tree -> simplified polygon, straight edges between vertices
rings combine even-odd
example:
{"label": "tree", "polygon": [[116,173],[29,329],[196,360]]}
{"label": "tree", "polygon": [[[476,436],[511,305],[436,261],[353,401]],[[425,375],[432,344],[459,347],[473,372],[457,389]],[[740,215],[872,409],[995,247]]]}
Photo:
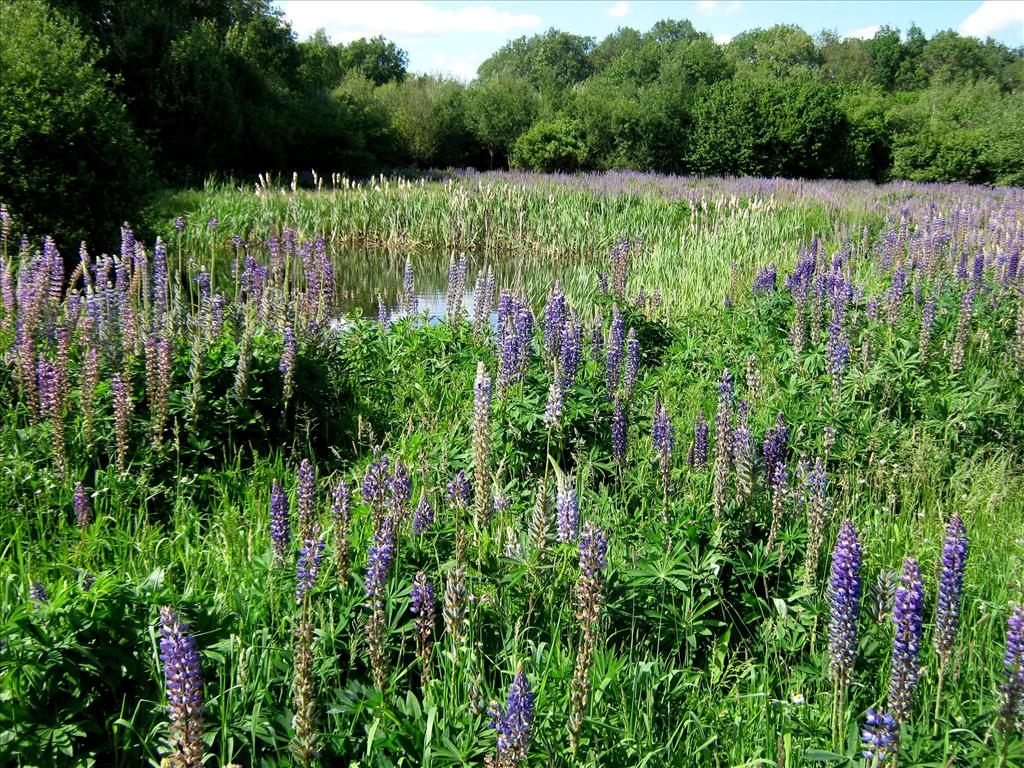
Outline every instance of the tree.
{"label": "tree", "polygon": [[53,233],[66,250],[77,246],[80,239],[94,239],[137,211],[139,193],[147,179],[148,157],[106,75],[96,64],[99,53],[75,24],[37,0],[23,0],[16,3],[0,3],[0,198],[36,233]]}
{"label": "tree", "polygon": [[821,63],[821,56],[809,34],[796,25],[777,25],[767,29],[756,29],[741,33],[732,39],[726,47],[727,53],[736,65],[737,77],[746,78],[764,78],[777,79],[807,74],[817,70]]}
{"label": "tree", "polygon": [[478,69],[478,76],[482,81],[498,75],[522,79],[530,83],[549,103],[557,105],[564,91],[571,86],[584,80],[592,73],[592,64],[589,55],[594,45],[593,38],[569,34],[553,28],[542,34],[519,38],[508,43],[483,62]]}
{"label": "tree", "polygon": [[490,76],[474,85],[467,92],[466,115],[472,132],[489,153],[491,168],[497,159],[502,159],[507,155],[516,139],[529,127],[538,111],[540,100],[535,90],[526,80],[507,75]]}
{"label": "tree", "polygon": [[340,53],[340,63],[343,71],[358,71],[379,86],[389,82],[403,80],[406,75],[408,62],[408,54],[380,35],[369,39],[361,38],[344,46]]}
{"label": "tree", "polygon": [[392,127],[409,159],[420,167],[461,165],[472,153],[473,138],[466,124],[465,107],[465,86],[454,80],[424,75],[405,79],[402,83],[392,82],[378,89],[377,96],[385,106]]}
{"label": "tree", "polygon": [[839,107],[839,91],[806,78],[780,81],[762,80],[717,83],[694,101],[690,162],[696,172],[708,174],[740,174],[815,178],[841,176],[846,170],[844,163],[849,124]]}
{"label": "tree", "polygon": [[556,171],[573,171],[578,169],[585,160],[586,150],[579,134],[578,126],[571,120],[564,118],[538,121],[517,139],[511,157],[511,166],[548,173]]}

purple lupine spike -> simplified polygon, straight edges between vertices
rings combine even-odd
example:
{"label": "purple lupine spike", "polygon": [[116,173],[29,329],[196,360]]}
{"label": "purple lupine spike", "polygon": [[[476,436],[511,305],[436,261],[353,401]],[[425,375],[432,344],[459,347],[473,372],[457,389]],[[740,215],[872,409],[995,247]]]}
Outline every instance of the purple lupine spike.
{"label": "purple lupine spike", "polygon": [[1003,664],[1004,668],[1005,680],[1001,687],[1000,694],[1001,703],[999,713],[998,725],[1001,730],[1008,733],[1013,730],[1024,731],[1024,606],[1014,606],[1007,622],[1006,646]]}
{"label": "purple lupine spike", "polygon": [[37,580],[33,580],[30,585],[29,592],[30,599],[33,603],[36,610],[40,609],[49,602],[49,596],[43,584]]}
{"label": "purple lupine spike", "polygon": [[290,325],[284,327],[283,336],[283,344],[281,356],[279,362],[279,371],[283,374],[284,382],[283,392],[285,401],[290,400],[294,386],[294,367],[296,356],[296,339],[294,331]]}
{"label": "purple lupine spike", "polygon": [[631,397],[638,376],[640,363],[640,343],[633,328],[631,328],[628,333],[626,342],[625,353],[625,364],[623,382],[623,387],[626,398]]}
{"label": "purple lupine spike", "polygon": [[12,218],[6,204],[0,202],[0,238],[6,241],[10,235],[12,224]]}
{"label": "purple lupine spike", "polygon": [[411,257],[407,256],[404,272],[403,283],[403,297],[406,313],[410,316],[418,314],[418,299],[415,290],[415,276],[413,266],[411,261]]}
{"label": "purple lupine spike", "polygon": [[854,524],[848,519],[843,521],[833,553],[829,593],[830,613],[829,641],[830,655],[830,676],[839,687],[844,687],[852,681],[852,675],[857,656],[858,643],[857,628],[862,588],[860,572],[862,561],[861,547]]}
{"label": "purple lupine spike", "polygon": [[715,460],[715,476],[713,492],[713,505],[716,516],[720,516],[725,507],[728,494],[728,482],[732,459],[734,390],[733,379],[728,369],[724,369],[719,385],[718,406],[715,419],[716,427]]}
{"label": "purple lupine spike", "polygon": [[600,323],[594,325],[591,331],[590,356],[591,360],[596,364],[600,364],[604,357],[604,335]]}
{"label": "purple lupine spike", "polygon": [[270,504],[270,534],[272,542],[275,564],[280,565],[284,563],[291,538],[288,500],[282,488],[276,481],[272,481]]}
{"label": "purple lupine spike", "polygon": [[413,516],[412,528],[415,535],[421,535],[427,531],[433,523],[435,515],[434,510],[425,492],[421,495]]}
{"label": "purple lupine spike", "polygon": [[545,407],[544,418],[545,422],[551,426],[556,427],[560,424],[563,412],[565,388],[562,383],[562,377],[560,371],[556,369],[549,387],[548,396]]}
{"label": "purple lupine spike", "polygon": [[334,528],[335,554],[335,564],[338,582],[342,587],[348,584],[349,562],[351,547],[350,537],[351,527],[351,492],[348,482],[342,477],[337,483],[333,492],[332,517]]}
{"label": "purple lupine spike", "polygon": [[203,732],[203,682],[201,676],[200,661],[194,637],[189,631],[189,626],[181,621],[173,609],[165,606],[160,608],[160,657],[163,667],[173,751],[171,758],[173,763],[184,768],[201,768],[204,753]]}
{"label": "purple lupine spike", "polygon": [[410,593],[411,603],[410,611],[416,616],[415,623],[417,648],[422,667],[421,676],[421,688],[425,689],[430,679],[430,657],[434,639],[434,630],[436,622],[436,601],[434,587],[427,578],[424,571],[418,571],[415,575]]}
{"label": "purple lupine spike", "polygon": [[377,321],[380,326],[385,329],[389,326],[391,317],[389,308],[380,294],[377,298],[378,306],[378,310]]}
{"label": "purple lupine spike", "polygon": [[972,267],[972,276],[971,274],[972,283],[976,286],[980,286],[983,276],[985,265],[985,261],[983,252],[981,248],[979,248],[973,260]]}
{"label": "purple lupine spike", "polygon": [[74,507],[76,515],[76,522],[79,528],[85,529],[90,525],[92,518],[91,506],[88,493],[81,482],[75,484],[74,495]]}
{"label": "purple lupine spike", "polygon": [[305,539],[298,556],[296,567],[296,605],[302,605],[303,601],[315,585],[319,572],[325,547],[325,542],[319,535],[317,528],[314,524],[309,536]]}
{"label": "purple lupine spike", "polygon": [[951,658],[959,628],[963,595],[964,577],[969,545],[965,524],[959,514],[954,513],[951,518],[947,527],[942,555],[936,603],[936,622],[933,639],[942,667],[946,666]]}
{"label": "purple lupine spike", "polygon": [[207,223],[208,229],[211,231],[215,231],[219,225],[219,221],[217,217],[211,217]]}
{"label": "purple lupine spike", "polygon": [[491,716],[489,727],[497,731],[496,758],[488,763],[501,768],[515,768],[527,764],[534,712],[534,697],[524,671],[519,668],[510,687],[504,707],[493,701],[488,711]]}
{"label": "purple lupine spike", "polygon": [[127,374],[123,376],[119,373],[115,373],[112,380],[113,400],[115,420],[115,436],[118,471],[124,472],[127,467],[127,454],[129,446],[129,428],[133,405],[129,379]]}
{"label": "purple lupine spike", "polygon": [[706,467],[708,458],[708,450],[709,424],[703,412],[698,412],[694,426],[694,440],[688,452],[687,459],[688,464],[691,468],[700,469]]}
{"label": "purple lupine spike", "polygon": [[571,479],[563,479],[558,488],[556,499],[557,538],[560,543],[569,543],[575,541],[579,532],[579,500]]}
{"label": "purple lupine spike", "polygon": [[582,361],[583,327],[582,323],[577,322],[568,317],[563,324],[559,348],[558,367],[560,373],[562,392],[568,391],[575,384]]}
{"label": "purple lupine spike", "polygon": [[363,500],[381,514],[383,511],[390,469],[390,458],[385,454],[376,455],[367,466],[360,489]]}
{"label": "purple lupine spike", "polygon": [[627,434],[628,426],[624,401],[616,394],[613,401],[613,413],[611,421],[611,431],[612,453],[613,460],[621,467],[625,465],[627,453]]}
{"label": "purple lupine spike", "polygon": [[447,486],[447,497],[449,501],[453,506],[461,508],[467,508],[471,500],[471,487],[464,470],[460,470],[449,482]]}
{"label": "purple lupine spike", "polygon": [[308,538],[313,527],[316,513],[316,469],[308,459],[303,459],[297,471],[296,504],[299,526],[299,537],[304,541]]}
{"label": "purple lupine spike", "polygon": [[893,641],[892,664],[888,695],[888,706],[895,720],[901,725],[908,720],[912,708],[913,698],[919,678],[919,658],[923,627],[924,589],[919,565],[915,558],[909,556],[904,562],[900,583],[896,590],[893,614],[895,633]]}
{"label": "purple lupine spike", "polygon": [[870,708],[866,711],[865,725],[861,732],[861,738],[865,763],[868,768],[877,768],[889,764],[889,758],[898,752],[899,726],[891,714]]}
{"label": "purple lupine spike", "polygon": [[369,550],[367,573],[364,585],[368,598],[380,597],[383,593],[389,571],[393,562],[395,554],[395,528],[392,521],[385,518],[376,532]]}
{"label": "purple lupine spike", "polygon": [[400,460],[396,460],[393,465],[392,471],[387,481],[388,501],[389,512],[395,517],[396,521],[403,519],[407,516],[409,504],[412,497],[412,487],[411,478],[405,464]]}
{"label": "purple lupine spike", "polygon": [[775,292],[777,285],[777,266],[773,263],[764,267],[760,270],[753,283],[751,292],[755,295],[761,295]]}
{"label": "purple lupine spike", "polygon": [[184,231],[186,225],[186,221],[184,217],[178,216],[175,220],[174,227],[176,231],[180,232]]}
{"label": "purple lupine spike", "polygon": [[549,295],[544,315],[544,340],[545,356],[548,361],[559,358],[562,330],[568,310],[566,299],[559,283],[556,282],[555,286]]}

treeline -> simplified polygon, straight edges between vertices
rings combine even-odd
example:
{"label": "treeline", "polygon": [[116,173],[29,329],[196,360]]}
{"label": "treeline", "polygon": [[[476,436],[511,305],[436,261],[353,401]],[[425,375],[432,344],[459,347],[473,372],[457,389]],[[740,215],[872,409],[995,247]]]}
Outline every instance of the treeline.
{"label": "treeline", "polygon": [[60,232],[72,241],[137,210],[144,188],[198,183],[211,174],[251,179],[256,172],[314,168],[362,175],[399,168],[511,166],[545,171],[626,168],[676,173],[739,174],[1024,184],[1024,54],[998,43],[942,32],[928,40],[916,26],[904,33],[883,27],[870,40],[842,39],[826,31],[815,38],[794,25],[748,31],[722,46],[686,21],[659,21],[647,33],[624,27],[600,41],[555,30],[510,42],[484,62],[470,85],[445,77],[408,74],[406,53],[382,37],[335,45],[321,32],[301,42],[266,0],[0,0],[0,196],[35,229]]}

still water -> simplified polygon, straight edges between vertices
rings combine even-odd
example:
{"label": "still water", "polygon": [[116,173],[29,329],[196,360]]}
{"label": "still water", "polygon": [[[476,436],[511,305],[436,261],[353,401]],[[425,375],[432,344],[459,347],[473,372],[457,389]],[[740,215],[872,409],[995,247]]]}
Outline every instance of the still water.
{"label": "still water", "polygon": [[[579,262],[557,264],[547,260],[500,255],[466,254],[469,268],[462,302],[471,317],[475,302],[474,287],[480,270],[493,269],[496,291],[508,290],[527,294],[536,309],[542,308],[549,290],[559,281],[571,302],[582,310],[598,286],[595,266]],[[367,318],[378,317],[378,296],[396,318],[402,315],[400,304],[407,252],[383,249],[339,248],[330,253],[335,274],[338,302],[337,312],[343,315],[360,313]],[[431,318],[444,316],[447,308],[448,272],[451,253],[433,251],[408,254],[412,264],[419,312],[427,312]]]}

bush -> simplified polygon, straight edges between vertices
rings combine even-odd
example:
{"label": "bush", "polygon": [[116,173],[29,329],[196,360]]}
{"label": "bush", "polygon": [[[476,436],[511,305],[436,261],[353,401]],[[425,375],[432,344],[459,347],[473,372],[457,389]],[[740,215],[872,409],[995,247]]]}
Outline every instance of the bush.
{"label": "bush", "polygon": [[575,122],[562,118],[538,121],[516,141],[510,163],[515,167],[544,172],[552,172],[557,170],[570,171],[577,170],[586,158],[586,148],[579,136],[579,129]]}
{"label": "bush", "polygon": [[148,155],[137,138],[122,105],[112,93],[108,78],[96,65],[98,54],[78,27],[36,0],[0,4],[0,199],[9,204],[25,229],[54,233],[65,250],[77,246],[78,241],[97,233],[99,224],[109,233],[109,222],[122,220],[136,209],[137,195],[148,173]]}

